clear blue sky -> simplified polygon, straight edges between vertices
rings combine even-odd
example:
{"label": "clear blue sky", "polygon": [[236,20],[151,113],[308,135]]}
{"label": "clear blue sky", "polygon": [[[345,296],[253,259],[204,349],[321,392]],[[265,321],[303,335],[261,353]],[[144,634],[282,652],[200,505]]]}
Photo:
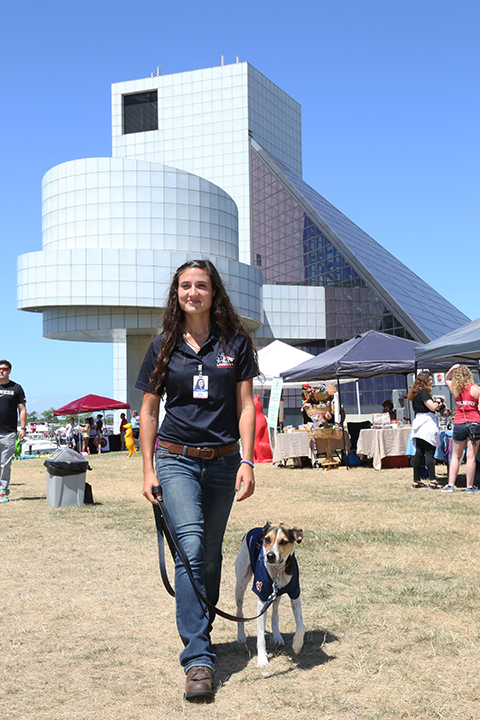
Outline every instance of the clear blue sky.
{"label": "clear blue sky", "polygon": [[16,255],[41,249],[41,179],[52,166],[78,157],[111,156],[110,87],[112,82],[147,77],[161,64],[163,74],[219,65],[222,53],[227,63],[246,60],[302,104],[304,169],[305,180],[472,319],[480,315],[478,291],[479,126],[479,70],[480,4],[475,0],[326,0],[220,2],[216,0],[168,2],[88,0],[73,5],[55,0],[4,5],[1,14],[0,66],[2,94],[0,199],[0,237],[3,273],[3,326],[0,355],[13,363],[12,377],[26,388],[29,410],[43,411],[90,392],[109,396],[113,394],[112,345],[52,341],[42,338],[41,316],[16,310]]}

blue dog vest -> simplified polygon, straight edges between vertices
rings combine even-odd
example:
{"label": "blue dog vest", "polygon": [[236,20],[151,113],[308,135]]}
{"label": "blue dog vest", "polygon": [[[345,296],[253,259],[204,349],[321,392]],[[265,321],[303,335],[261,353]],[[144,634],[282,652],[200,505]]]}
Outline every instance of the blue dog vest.
{"label": "blue dog vest", "polygon": [[[254,575],[252,590],[262,601],[266,602],[273,591],[273,582],[265,566],[264,558],[263,537],[263,528],[254,528],[247,533],[246,538],[247,545],[250,557],[250,562]],[[293,573],[292,578],[286,586],[278,590],[278,596],[284,594],[288,594],[291,599],[296,599],[300,596],[299,573],[297,561],[293,556]]]}

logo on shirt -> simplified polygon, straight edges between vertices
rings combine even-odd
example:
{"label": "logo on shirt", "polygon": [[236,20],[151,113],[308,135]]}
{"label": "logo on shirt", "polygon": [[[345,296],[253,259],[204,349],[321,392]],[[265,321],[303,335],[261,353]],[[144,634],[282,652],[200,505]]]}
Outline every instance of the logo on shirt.
{"label": "logo on shirt", "polygon": [[223,352],[219,352],[217,356],[217,361],[216,359],[217,367],[218,368],[233,367],[234,363],[234,358],[227,355]]}
{"label": "logo on shirt", "polygon": [[0,389],[0,395],[8,395],[12,396],[16,393],[15,392],[14,390],[10,390]]}

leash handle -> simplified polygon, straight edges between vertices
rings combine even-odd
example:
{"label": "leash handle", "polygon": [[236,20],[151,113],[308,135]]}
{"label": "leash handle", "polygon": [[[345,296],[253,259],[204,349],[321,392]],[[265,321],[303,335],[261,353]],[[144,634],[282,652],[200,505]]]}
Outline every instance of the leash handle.
{"label": "leash handle", "polygon": [[159,554],[159,561],[160,573],[166,590],[173,597],[175,597],[175,593],[169,581],[165,564],[164,545],[163,535],[165,534],[173,559],[175,559],[175,552],[179,556],[192,584],[194,590],[198,598],[206,607],[222,617],[233,622],[248,622],[256,619],[262,616],[274,601],[278,595],[278,591],[275,584],[272,593],[269,597],[258,615],[248,618],[232,615],[213,605],[198,588],[188,559],[178,539],[164,502],[163,497],[160,499],[155,496],[161,493],[161,486],[156,486],[152,489],[152,493],[155,497],[156,503],[153,507],[156,526]]}

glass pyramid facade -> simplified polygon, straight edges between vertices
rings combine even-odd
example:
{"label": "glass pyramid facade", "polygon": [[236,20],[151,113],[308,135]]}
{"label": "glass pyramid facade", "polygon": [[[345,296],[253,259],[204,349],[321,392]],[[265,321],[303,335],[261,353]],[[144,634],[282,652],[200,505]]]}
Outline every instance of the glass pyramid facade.
{"label": "glass pyramid facade", "polygon": [[284,165],[252,140],[252,189],[253,261],[262,272],[265,284],[317,285],[325,288],[326,312],[326,347],[337,345],[359,333],[370,329],[424,342],[432,340],[469,321],[467,317],[363,231]]}
{"label": "glass pyramid facade", "polygon": [[[252,178],[252,244],[254,264],[262,271],[265,284],[324,286],[325,290],[326,341],[315,341],[303,348],[314,354],[350,339],[356,334],[370,329],[426,343],[470,321],[467,317],[346,217],[283,164],[252,140],[251,160]],[[380,411],[382,401],[391,395],[394,388],[405,389],[404,376],[388,376],[358,380],[363,405]],[[353,383],[342,386],[342,402],[347,412],[356,412],[356,391]],[[284,394],[285,406],[295,408],[299,401],[297,391],[287,390]]]}

